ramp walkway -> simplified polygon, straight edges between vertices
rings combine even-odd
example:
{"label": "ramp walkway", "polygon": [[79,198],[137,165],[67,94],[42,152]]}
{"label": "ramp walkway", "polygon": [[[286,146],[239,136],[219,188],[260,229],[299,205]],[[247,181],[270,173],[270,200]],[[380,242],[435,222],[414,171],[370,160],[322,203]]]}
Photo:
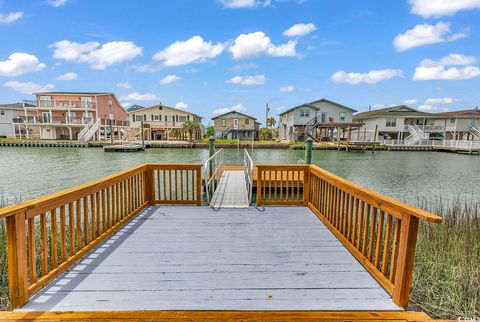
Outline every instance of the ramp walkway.
{"label": "ramp walkway", "polygon": [[[204,172],[205,188],[207,192],[207,200],[210,206],[216,209],[227,208],[248,208],[251,202],[251,198],[253,181],[253,171],[254,167],[253,162],[247,150],[244,150],[244,162],[243,169],[235,170],[230,170],[224,171],[224,166],[223,149],[218,151],[204,163]],[[213,193],[211,199],[209,193]]]}

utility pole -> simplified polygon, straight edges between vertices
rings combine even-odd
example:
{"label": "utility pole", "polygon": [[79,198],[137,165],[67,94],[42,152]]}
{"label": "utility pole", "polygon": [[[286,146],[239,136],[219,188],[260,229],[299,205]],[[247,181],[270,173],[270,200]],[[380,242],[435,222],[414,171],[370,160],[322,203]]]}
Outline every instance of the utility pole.
{"label": "utility pole", "polygon": [[268,101],[266,104],[265,115],[265,127],[268,127],[268,122],[267,124],[268,116],[270,109],[268,105]]}

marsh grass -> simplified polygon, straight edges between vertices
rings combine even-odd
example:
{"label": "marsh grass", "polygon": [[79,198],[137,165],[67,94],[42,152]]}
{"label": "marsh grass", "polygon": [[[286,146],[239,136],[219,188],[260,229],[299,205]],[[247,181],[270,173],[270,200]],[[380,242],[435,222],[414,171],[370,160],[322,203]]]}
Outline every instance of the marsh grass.
{"label": "marsh grass", "polygon": [[480,204],[479,200],[457,198],[447,208],[444,202],[440,201],[436,204],[425,207],[426,203],[420,203],[420,207],[435,213],[442,214],[444,219],[442,224],[435,224],[421,223],[419,230],[411,299],[411,303],[417,308],[436,318],[447,319],[456,319],[460,317],[480,317]]}
{"label": "marsh grass", "polygon": [[[458,198],[451,202],[447,202],[440,199],[438,202],[417,201],[419,207],[440,215],[445,219],[441,224],[420,223],[411,298],[413,309],[425,312],[434,318],[453,319],[460,317],[480,317],[480,204],[479,200]],[[8,285],[5,220],[0,220],[0,310],[6,310],[10,309],[8,298]],[[40,241],[36,237],[37,251],[38,253]],[[4,204],[0,195],[0,208]],[[41,264],[37,262],[37,269],[40,269]],[[35,236],[39,236],[37,231]],[[50,238],[48,243],[50,247]]]}

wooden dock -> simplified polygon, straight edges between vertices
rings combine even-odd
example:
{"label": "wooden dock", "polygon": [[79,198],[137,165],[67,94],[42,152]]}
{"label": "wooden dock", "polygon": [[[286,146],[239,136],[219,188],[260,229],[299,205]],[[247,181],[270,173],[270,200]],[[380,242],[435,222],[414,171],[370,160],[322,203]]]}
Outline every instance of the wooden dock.
{"label": "wooden dock", "polygon": [[133,318],[147,319],[151,314],[176,316],[218,319],[225,317],[252,319],[269,316],[287,320],[329,317],[356,319],[386,319],[397,320],[426,319],[425,315],[402,311],[409,303],[418,226],[420,220],[436,223],[442,221],[440,217],[359,186],[313,165],[256,165],[256,207],[237,209],[213,209],[203,205],[202,164],[165,164],[151,163],[141,165],[73,188],[0,209],[0,218],[6,219],[8,245],[7,249],[10,301],[16,311],[0,316],[27,320],[37,318],[67,319],[100,317],[120,319]]}
{"label": "wooden dock", "polygon": [[217,212],[207,207],[183,206],[157,206],[145,210],[123,228],[96,248],[67,272],[34,296],[20,311],[76,311],[217,310],[336,310],[399,311],[404,310],[393,303],[390,296],[308,208],[271,207],[261,211],[255,208],[239,209],[223,209]]}
{"label": "wooden dock", "polygon": [[145,149],[143,145],[135,144],[121,144],[119,145],[107,145],[103,146],[104,153],[105,152],[137,152],[144,151],[144,149]]}

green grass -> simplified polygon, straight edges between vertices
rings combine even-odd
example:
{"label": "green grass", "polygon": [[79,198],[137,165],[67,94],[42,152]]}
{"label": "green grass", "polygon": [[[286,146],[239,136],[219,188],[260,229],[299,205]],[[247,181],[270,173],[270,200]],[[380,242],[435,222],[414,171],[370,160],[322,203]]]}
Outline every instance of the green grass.
{"label": "green grass", "polygon": [[447,207],[441,202],[428,208],[434,213],[443,214],[444,220],[441,224],[432,224],[422,223],[419,228],[419,232],[411,298],[411,303],[417,308],[436,318],[447,319],[456,319],[460,317],[480,317],[480,203],[476,201],[465,201],[456,200]]}

